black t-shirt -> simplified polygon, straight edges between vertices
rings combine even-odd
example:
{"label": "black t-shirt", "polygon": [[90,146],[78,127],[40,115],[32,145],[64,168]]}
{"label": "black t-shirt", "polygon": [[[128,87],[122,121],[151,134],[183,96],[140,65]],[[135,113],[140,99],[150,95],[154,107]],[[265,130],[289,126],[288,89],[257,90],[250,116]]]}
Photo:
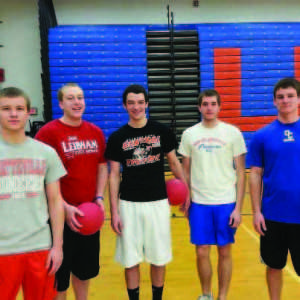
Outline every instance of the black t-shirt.
{"label": "black t-shirt", "polygon": [[105,155],[108,160],[120,162],[123,168],[122,179],[120,186],[120,198],[128,201],[141,202],[153,201],[163,199],[167,197],[166,192],[164,174],[164,154],[168,153],[177,147],[176,136],[166,126],[154,121],[148,120],[146,125],[141,128],[133,128],[127,124],[116,131],[109,137],[107,144]]}

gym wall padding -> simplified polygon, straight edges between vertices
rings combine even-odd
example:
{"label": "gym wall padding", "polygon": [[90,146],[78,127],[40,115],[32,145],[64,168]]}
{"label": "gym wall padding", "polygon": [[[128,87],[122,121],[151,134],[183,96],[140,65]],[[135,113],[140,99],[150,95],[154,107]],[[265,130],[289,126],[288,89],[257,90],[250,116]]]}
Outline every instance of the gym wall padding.
{"label": "gym wall padding", "polygon": [[83,118],[92,122],[102,128],[107,137],[115,130],[127,122],[128,118],[126,113],[122,105],[122,93],[127,86],[134,83],[140,84],[147,88],[146,33],[146,26],[124,25],[117,26],[93,25],[89,25],[81,26],[60,26],[50,29],[49,36],[49,51],[50,73],[52,96],[52,110],[53,118],[61,117],[62,113],[58,105],[57,94],[57,90],[64,84],[68,82],[73,82],[77,83],[84,89],[87,109]]}
{"label": "gym wall padding", "polygon": [[238,126],[243,132],[247,144],[248,146],[253,132],[274,120],[277,112],[273,104],[273,87],[278,80],[285,77],[300,77],[300,23],[243,23],[239,24],[206,24],[198,25],[200,54],[201,89],[210,88],[215,88],[221,93],[223,104],[220,116],[223,120]]}
{"label": "gym wall padding", "polygon": [[[248,145],[254,131],[275,119],[276,111],[273,105],[272,95],[274,84],[283,77],[300,77],[300,23],[239,23],[235,24],[199,24],[177,25],[175,29],[197,29],[199,34],[200,78],[200,89],[215,88],[222,94],[222,106],[221,119],[236,125],[241,129]],[[104,129],[106,135],[108,135],[127,121],[127,116],[122,107],[121,97],[123,90],[128,84],[135,83],[141,84],[147,88],[146,30],[168,29],[166,25],[102,25],[80,26],[59,26],[50,30],[49,39],[50,55],[50,68],[54,119],[62,114],[57,104],[56,91],[64,83],[71,81],[79,83],[85,90],[87,106],[85,118],[95,123]]]}

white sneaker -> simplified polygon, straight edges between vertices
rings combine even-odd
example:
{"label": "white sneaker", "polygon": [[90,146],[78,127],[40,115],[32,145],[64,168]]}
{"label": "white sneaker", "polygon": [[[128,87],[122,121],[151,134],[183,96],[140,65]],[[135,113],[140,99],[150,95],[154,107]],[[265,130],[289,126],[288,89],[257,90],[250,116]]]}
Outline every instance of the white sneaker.
{"label": "white sneaker", "polygon": [[210,295],[203,295],[199,296],[197,300],[213,300],[213,297],[210,293]]}

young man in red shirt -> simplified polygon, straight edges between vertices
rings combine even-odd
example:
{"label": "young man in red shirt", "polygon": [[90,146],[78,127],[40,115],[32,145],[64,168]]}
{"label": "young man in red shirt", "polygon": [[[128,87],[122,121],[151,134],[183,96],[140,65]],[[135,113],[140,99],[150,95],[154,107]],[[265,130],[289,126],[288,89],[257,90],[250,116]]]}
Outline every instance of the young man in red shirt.
{"label": "young man in red shirt", "polygon": [[97,276],[99,272],[99,255],[100,247],[99,232],[89,236],[83,236],[77,232],[81,225],[75,217],[82,214],[77,206],[84,202],[94,202],[103,208],[103,197],[107,180],[107,165],[104,157],[105,145],[105,138],[101,129],[90,123],[81,119],[85,109],[85,103],[83,90],[76,84],[70,83],[63,86],[58,92],[59,107],[63,110],[63,115],[60,119],[54,120],[43,126],[35,137],[55,148],[61,158],[69,174],[61,180],[61,186],[66,218],[65,222],[64,237],[64,259],[61,267],[56,274],[58,295],[55,300],[62,300],[66,299],[66,292],[69,286],[70,276],[72,273],[72,282],[76,300],[84,300],[88,299],[88,289],[90,279]]}

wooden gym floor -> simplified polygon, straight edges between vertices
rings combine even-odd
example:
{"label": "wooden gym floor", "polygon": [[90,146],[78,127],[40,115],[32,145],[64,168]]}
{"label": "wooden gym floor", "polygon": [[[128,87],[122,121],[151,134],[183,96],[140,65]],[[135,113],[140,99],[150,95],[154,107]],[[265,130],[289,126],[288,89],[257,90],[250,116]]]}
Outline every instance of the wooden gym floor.
{"label": "wooden gym floor", "polygon": [[[267,287],[265,280],[265,266],[260,262],[259,253],[259,237],[254,231],[252,225],[252,220],[249,196],[247,191],[245,199],[243,213],[243,221],[236,234],[236,242],[233,246],[233,260],[234,266],[232,279],[229,293],[228,300],[261,300],[268,299]],[[197,276],[194,248],[189,242],[189,230],[187,221],[176,208],[172,208],[173,261],[168,265],[164,295],[164,300],[187,299],[196,300],[201,291],[200,285]],[[89,300],[128,300],[124,281],[123,270],[113,259],[115,245],[115,236],[110,226],[110,222],[108,213],[109,209],[108,203],[106,203],[107,217],[101,235],[101,268],[100,275],[95,279],[91,283]],[[288,264],[284,271],[284,284],[282,300],[287,300],[300,299],[300,280],[295,273],[289,258]],[[141,264],[141,282],[140,299],[151,300],[151,285],[149,279],[149,266],[145,264]],[[213,292],[216,297],[217,294],[217,285],[216,266],[217,264],[215,247],[212,247],[211,254],[214,272],[213,283]],[[75,300],[74,296],[71,288],[68,295],[68,300]],[[18,300],[22,299],[19,294]]]}

